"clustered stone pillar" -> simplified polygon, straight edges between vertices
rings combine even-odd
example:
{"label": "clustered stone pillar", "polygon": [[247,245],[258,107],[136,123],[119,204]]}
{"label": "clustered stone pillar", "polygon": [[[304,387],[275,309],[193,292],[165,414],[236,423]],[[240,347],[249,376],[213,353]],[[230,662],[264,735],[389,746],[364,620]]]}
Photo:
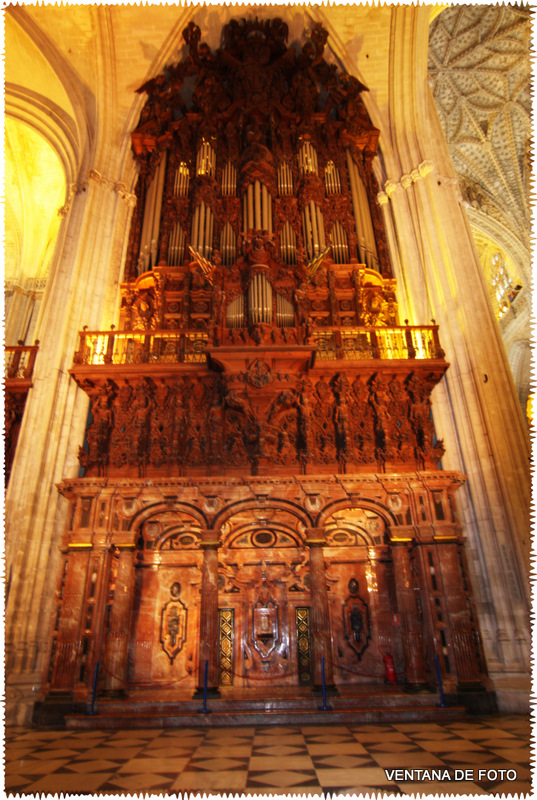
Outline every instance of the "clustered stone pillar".
{"label": "clustered stone pillar", "polygon": [[392,545],[397,601],[400,618],[408,688],[419,690],[425,688],[427,684],[423,651],[423,640],[419,622],[419,618],[411,570],[409,547],[407,543]]}
{"label": "clustered stone pillar", "polygon": [[311,626],[313,658],[314,692],[320,691],[322,684],[322,674],[321,659],[324,658],[324,669],[327,694],[339,694],[334,682],[332,655],[330,620],[323,551],[323,546],[326,542],[323,528],[311,528],[306,531],[306,544],[309,548],[311,604]]}
{"label": "clustered stone pillar", "polygon": [[135,549],[134,544],[120,549],[115,583],[114,598],[110,616],[110,625],[107,643],[106,657],[105,687],[107,692],[114,693],[120,693],[125,689],[127,672],[128,652],[131,617],[135,577],[134,573]]}
{"label": "clustered stone pillar", "polygon": [[208,662],[207,681],[207,692],[213,696],[219,694],[218,683],[219,622],[218,611],[218,550],[221,544],[219,537],[219,532],[213,530],[205,531],[201,545],[203,552],[200,615],[200,637],[198,685],[194,696],[200,696],[203,692],[205,676],[205,662]]}

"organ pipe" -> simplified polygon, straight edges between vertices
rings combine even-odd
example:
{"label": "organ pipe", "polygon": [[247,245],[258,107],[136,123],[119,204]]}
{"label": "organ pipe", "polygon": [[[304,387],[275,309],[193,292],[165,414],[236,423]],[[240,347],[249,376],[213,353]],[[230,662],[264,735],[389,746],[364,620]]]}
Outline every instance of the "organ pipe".
{"label": "organ pipe", "polygon": [[226,310],[226,326],[229,328],[239,328],[244,326],[244,319],[245,315],[244,310],[244,295],[240,295],[228,304]]}
{"label": "organ pipe", "polygon": [[260,181],[256,181],[248,187],[243,199],[243,230],[245,232],[251,229],[260,230],[262,229],[272,233],[272,197],[264,185]]}
{"label": "organ pipe", "polygon": [[149,271],[156,264],[157,258],[162,200],[166,167],[166,154],[163,153],[147,192],[145,205],[140,248],[139,268],[141,272]]}
{"label": "organ pipe", "polygon": [[291,302],[281,295],[276,293],[276,314],[278,327],[292,327],[294,324],[294,309]]}
{"label": "organ pipe", "polygon": [[195,209],[192,222],[191,233],[191,246],[198,252],[206,258],[211,256],[213,247],[213,240],[214,218],[210,207],[201,202]]}
{"label": "organ pipe", "polygon": [[329,161],[326,166],[325,171],[325,186],[327,194],[337,194],[341,192],[341,187],[339,171],[333,161]]}
{"label": "organ pipe", "polygon": [[196,163],[196,171],[197,175],[207,175],[211,177],[214,177],[216,165],[216,155],[214,149],[207,140],[203,139],[198,149]]}
{"label": "organ pipe", "polygon": [[222,195],[230,196],[234,196],[236,192],[237,172],[236,168],[231,161],[228,161],[222,173]]}
{"label": "organ pipe", "polygon": [[346,152],[355,221],[358,237],[358,243],[360,260],[372,269],[378,270],[378,256],[376,248],[376,242],[372,223],[367,192],[356,165],[353,160],[348,148]]}
{"label": "organ pipe", "polygon": [[331,246],[334,262],[342,264],[344,263],[348,263],[349,259],[348,241],[346,232],[339,221],[340,220],[336,220],[331,232]]}
{"label": "organ pipe", "polygon": [[262,323],[272,324],[272,287],[263,274],[259,273],[255,273],[252,278],[248,287],[248,298],[249,324]]}
{"label": "organ pipe", "polygon": [[180,266],[183,262],[185,247],[185,235],[181,225],[177,223],[173,230],[168,243],[168,247],[167,262],[169,266]]}
{"label": "organ pipe", "polygon": [[324,224],[321,212],[318,206],[313,201],[304,208],[302,216],[303,218],[303,229],[304,241],[307,255],[310,260],[325,249],[325,239]]}
{"label": "organ pipe", "polygon": [[189,182],[189,171],[186,162],[181,162],[175,173],[174,184],[174,196],[185,196],[188,194]]}
{"label": "organ pipe", "polygon": [[278,170],[278,191],[280,195],[291,195],[293,192],[293,184],[291,168],[287,162],[282,162]]}
{"label": "organ pipe", "polygon": [[316,150],[313,147],[309,141],[304,141],[298,153],[298,161],[300,174],[303,175],[310,173],[318,173],[318,163]]}
{"label": "organ pipe", "polygon": [[226,266],[230,266],[235,262],[236,256],[236,238],[235,233],[229,223],[226,224],[221,233],[220,242],[220,249],[222,257],[222,263]]}
{"label": "organ pipe", "polygon": [[288,221],[286,221],[280,233],[280,251],[282,260],[289,265],[293,265],[297,263],[296,256],[296,235]]}

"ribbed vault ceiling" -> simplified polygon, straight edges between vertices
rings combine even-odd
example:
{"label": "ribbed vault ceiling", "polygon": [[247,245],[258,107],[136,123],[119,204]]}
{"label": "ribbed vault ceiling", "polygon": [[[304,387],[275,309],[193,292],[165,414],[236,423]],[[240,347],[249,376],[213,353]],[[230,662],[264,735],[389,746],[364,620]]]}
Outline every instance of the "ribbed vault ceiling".
{"label": "ribbed vault ceiling", "polygon": [[529,152],[531,99],[530,94],[530,17],[527,9],[510,6],[461,5],[446,9],[433,21],[430,31],[429,64],[429,79],[454,166],[459,176],[463,195],[470,205],[480,210],[505,226],[529,249],[530,215],[529,192]]}

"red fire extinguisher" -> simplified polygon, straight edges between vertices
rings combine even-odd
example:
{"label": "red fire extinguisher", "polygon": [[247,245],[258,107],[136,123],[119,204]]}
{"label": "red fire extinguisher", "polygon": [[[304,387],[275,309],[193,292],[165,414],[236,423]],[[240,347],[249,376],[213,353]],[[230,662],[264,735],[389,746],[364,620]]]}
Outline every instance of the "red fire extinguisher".
{"label": "red fire extinguisher", "polygon": [[396,673],[392,653],[388,652],[383,655],[386,676],[384,682],[393,684],[394,686],[397,684]]}

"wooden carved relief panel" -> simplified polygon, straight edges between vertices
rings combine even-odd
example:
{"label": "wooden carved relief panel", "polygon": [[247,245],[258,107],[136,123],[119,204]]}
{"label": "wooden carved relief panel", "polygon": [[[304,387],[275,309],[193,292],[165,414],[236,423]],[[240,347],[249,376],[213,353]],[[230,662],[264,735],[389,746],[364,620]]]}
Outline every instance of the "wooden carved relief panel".
{"label": "wooden carved relief panel", "polygon": [[[310,609],[308,554],[302,547],[296,528],[297,520],[289,513],[273,509],[260,509],[235,516],[224,528],[223,536],[226,542],[219,552],[220,657],[220,684],[251,687],[261,692],[270,685],[295,685],[305,682],[308,654],[303,628],[308,629],[308,622],[303,620],[299,631],[298,610]],[[233,620],[232,642],[226,643],[230,625],[225,622],[224,612],[228,612],[227,621]],[[225,648],[233,649],[232,676],[229,669]],[[303,656],[299,656],[300,639]]]}

